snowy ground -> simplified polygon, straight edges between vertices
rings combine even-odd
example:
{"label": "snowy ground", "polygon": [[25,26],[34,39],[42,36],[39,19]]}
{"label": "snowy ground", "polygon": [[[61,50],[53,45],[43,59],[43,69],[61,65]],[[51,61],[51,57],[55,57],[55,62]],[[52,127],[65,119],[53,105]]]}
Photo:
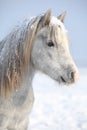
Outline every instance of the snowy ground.
{"label": "snowy ground", "polygon": [[71,87],[60,86],[55,82],[43,74],[37,73],[34,79],[33,86],[34,86],[35,100],[34,106],[32,112],[30,116],[30,119],[29,130],[87,130],[87,69],[80,69],[80,77],[79,81],[76,85],[72,85]]}

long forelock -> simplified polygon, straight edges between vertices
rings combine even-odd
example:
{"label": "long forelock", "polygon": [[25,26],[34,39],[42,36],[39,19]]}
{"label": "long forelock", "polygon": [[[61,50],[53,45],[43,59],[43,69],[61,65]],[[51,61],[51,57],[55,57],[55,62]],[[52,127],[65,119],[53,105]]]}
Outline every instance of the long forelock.
{"label": "long forelock", "polygon": [[64,32],[68,32],[67,31],[63,23],[57,18],[53,16],[51,18],[50,25],[60,26],[58,25],[60,25]]}

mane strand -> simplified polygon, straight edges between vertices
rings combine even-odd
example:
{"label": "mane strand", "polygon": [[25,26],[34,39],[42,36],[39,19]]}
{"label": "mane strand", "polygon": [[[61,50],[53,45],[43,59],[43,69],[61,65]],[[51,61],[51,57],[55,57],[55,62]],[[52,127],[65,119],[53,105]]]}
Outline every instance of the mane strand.
{"label": "mane strand", "polygon": [[[11,94],[15,90],[20,88],[23,80],[25,71],[29,71],[30,58],[31,52],[32,47],[34,38],[38,27],[38,22],[39,24],[40,17],[37,17],[35,18],[26,24],[28,25],[23,25],[12,32],[0,43],[1,46],[0,47],[1,52],[0,53],[0,96],[7,96]],[[3,42],[3,47],[2,45]]]}

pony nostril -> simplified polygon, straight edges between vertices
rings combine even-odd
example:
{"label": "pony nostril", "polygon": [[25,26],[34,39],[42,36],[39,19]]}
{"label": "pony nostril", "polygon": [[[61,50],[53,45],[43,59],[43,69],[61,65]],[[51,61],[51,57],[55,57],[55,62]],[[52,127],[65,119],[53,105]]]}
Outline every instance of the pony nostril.
{"label": "pony nostril", "polygon": [[74,75],[74,81],[76,84],[77,80],[78,82],[79,76],[78,72],[75,72]]}
{"label": "pony nostril", "polygon": [[74,79],[74,72],[71,72],[71,79]]}
{"label": "pony nostril", "polygon": [[76,72],[71,72],[71,80],[72,78],[74,82],[77,82],[78,80],[78,73]]}

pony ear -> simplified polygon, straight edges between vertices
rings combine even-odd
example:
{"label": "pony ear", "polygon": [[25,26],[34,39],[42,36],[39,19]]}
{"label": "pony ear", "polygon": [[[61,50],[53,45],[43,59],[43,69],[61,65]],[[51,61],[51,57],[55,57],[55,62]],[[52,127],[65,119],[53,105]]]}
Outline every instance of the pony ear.
{"label": "pony ear", "polygon": [[57,17],[60,21],[64,23],[65,18],[66,14],[66,11],[64,12],[60,15]]}
{"label": "pony ear", "polygon": [[50,8],[44,15],[43,18],[43,25],[48,25],[50,23],[51,17],[52,12]]}

